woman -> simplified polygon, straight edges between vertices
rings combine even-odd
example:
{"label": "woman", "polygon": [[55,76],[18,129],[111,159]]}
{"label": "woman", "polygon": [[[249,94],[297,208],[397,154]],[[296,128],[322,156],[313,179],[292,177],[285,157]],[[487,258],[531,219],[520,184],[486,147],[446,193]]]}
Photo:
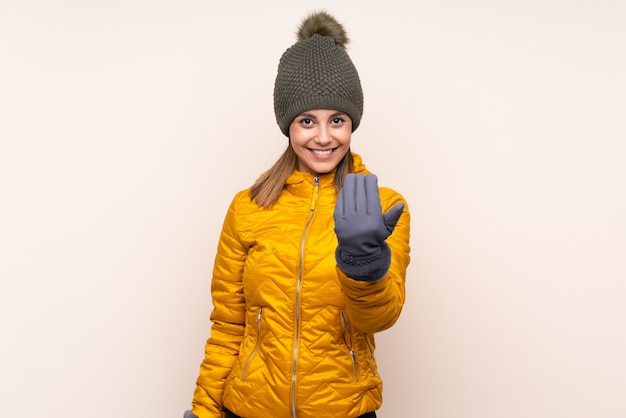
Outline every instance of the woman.
{"label": "woman", "polygon": [[212,278],[212,326],[192,403],[192,410],[185,413],[186,418],[242,417],[246,418],[373,417],[382,402],[382,385],[374,357],[374,334],[392,326],[400,315],[405,296],[404,281],[409,258],[409,213],[403,197],[389,188],[378,188],[376,176],[367,171],[360,157],[350,151],[351,134],[359,125],[363,108],[363,96],[357,71],[345,50],[348,39],[342,26],[324,11],[308,16],[299,27],[298,40],[280,59],[274,92],[274,105],[278,126],[290,141],[283,155],[252,187],[237,194],[228,210],[219,242]]}

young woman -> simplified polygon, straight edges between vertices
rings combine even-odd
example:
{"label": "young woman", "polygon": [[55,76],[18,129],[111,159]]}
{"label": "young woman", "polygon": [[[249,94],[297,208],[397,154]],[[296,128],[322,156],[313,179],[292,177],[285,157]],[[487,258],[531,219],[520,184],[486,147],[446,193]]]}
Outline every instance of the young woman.
{"label": "young woman", "polygon": [[322,11],[306,17],[299,28],[298,41],[282,55],[275,84],[274,105],[278,125],[289,141],[283,156],[248,189],[238,193],[229,207],[221,233],[212,277],[212,325],[190,411],[185,411],[185,418],[241,417],[245,418],[374,417],[382,402],[382,385],[374,356],[374,334],[392,326],[399,317],[405,298],[405,277],[409,259],[409,212],[403,197],[391,189],[378,187],[377,178],[366,169],[360,157],[350,151],[352,132],[359,126],[363,108],[363,96],[358,73],[344,48],[348,41],[344,28],[331,16]]}

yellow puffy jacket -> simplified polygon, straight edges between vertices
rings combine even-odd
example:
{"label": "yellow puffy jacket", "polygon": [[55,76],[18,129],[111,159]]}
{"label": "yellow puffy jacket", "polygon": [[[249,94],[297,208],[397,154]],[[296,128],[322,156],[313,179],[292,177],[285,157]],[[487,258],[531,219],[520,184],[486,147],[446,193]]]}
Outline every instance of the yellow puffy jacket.
{"label": "yellow puffy jacket", "polygon": [[[336,241],[333,214],[336,198],[332,174],[320,176],[317,180],[309,173],[294,172],[289,178],[278,202],[270,209],[261,208],[251,201],[247,190],[236,195],[226,215],[215,261],[212,283],[213,311],[211,315],[212,326],[192,403],[192,412],[200,418],[220,418],[224,407],[245,418],[356,417],[379,408],[382,402],[382,383],[376,367],[374,333],[391,327],[399,317],[405,298],[405,275],[409,260],[409,218],[408,207],[402,196],[390,189],[379,188],[383,213],[399,202],[405,202],[404,212],[387,242],[392,252],[392,262],[387,275],[378,282],[357,281],[346,276],[335,264]],[[354,153],[355,173],[368,173],[359,156]]]}

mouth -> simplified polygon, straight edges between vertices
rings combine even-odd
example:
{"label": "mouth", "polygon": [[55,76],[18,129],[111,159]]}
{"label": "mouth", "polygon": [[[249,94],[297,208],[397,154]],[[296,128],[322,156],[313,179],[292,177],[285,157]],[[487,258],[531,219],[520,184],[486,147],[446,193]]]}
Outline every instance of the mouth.
{"label": "mouth", "polygon": [[329,149],[309,149],[310,151],[316,155],[321,156],[327,156],[333,153],[337,148],[333,148]]}

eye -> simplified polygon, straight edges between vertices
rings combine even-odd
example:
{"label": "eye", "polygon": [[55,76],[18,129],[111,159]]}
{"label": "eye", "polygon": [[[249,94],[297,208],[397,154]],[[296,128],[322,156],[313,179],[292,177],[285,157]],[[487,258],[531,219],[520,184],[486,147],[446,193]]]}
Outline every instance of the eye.
{"label": "eye", "polygon": [[341,117],[334,117],[331,121],[332,124],[335,125],[339,125],[345,122],[345,119]]}
{"label": "eye", "polygon": [[300,119],[299,123],[304,126],[310,126],[314,123],[312,119],[308,118],[305,117],[305,118]]}

